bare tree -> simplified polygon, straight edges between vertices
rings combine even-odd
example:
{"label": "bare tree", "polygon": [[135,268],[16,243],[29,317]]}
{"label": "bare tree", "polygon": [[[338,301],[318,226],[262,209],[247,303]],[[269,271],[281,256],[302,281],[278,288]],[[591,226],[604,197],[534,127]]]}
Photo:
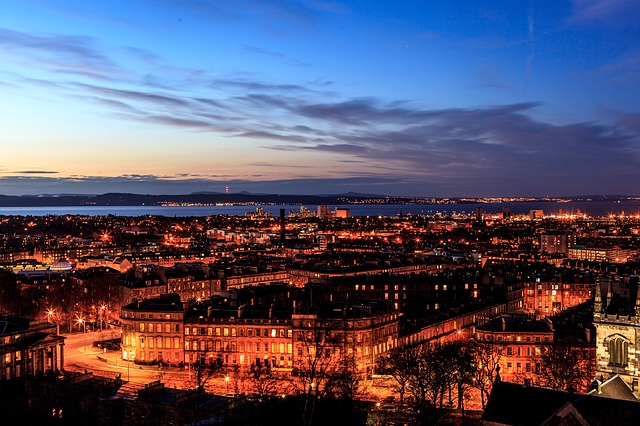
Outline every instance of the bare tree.
{"label": "bare tree", "polygon": [[468,388],[472,385],[476,372],[476,365],[473,347],[465,343],[459,342],[453,342],[445,344],[441,349],[440,352],[441,365],[446,369],[443,374],[446,379],[445,383],[448,383],[449,405],[453,406],[452,390],[455,388],[457,400],[457,408],[464,409],[464,398]]}
{"label": "bare tree", "polygon": [[476,388],[480,391],[482,408],[484,409],[499,369],[499,364],[504,350],[501,346],[489,343],[475,343],[472,348],[475,361],[475,366],[472,378],[472,386]]}
{"label": "bare tree", "polygon": [[346,401],[353,401],[357,396],[360,386],[360,380],[356,371],[356,364],[354,358],[350,356],[343,356],[337,370],[331,375],[327,379],[324,391],[324,396],[328,398],[339,399]]}
{"label": "bare tree", "polygon": [[277,394],[279,388],[278,386],[280,379],[272,370],[270,366],[261,364],[252,364],[249,371],[249,380],[255,392],[255,394],[262,398],[262,397],[273,396]]}
{"label": "bare tree", "polygon": [[300,329],[294,337],[295,365],[295,369],[299,377],[299,383],[302,387],[298,392],[304,396],[303,425],[310,425],[313,421],[315,407],[317,399],[341,397],[347,397],[357,392],[358,384],[355,363],[349,356],[345,327],[341,320],[322,319],[312,315],[307,315],[301,318]]}
{"label": "bare tree", "polygon": [[550,345],[546,345],[539,347],[539,353],[532,360],[536,363],[537,373],[541,385],[552,389],[570,391],[570,392],[581,391],[588,389],[591,379],[595,373],[595,357],[589,352],[593,352],[595,348],[587,347],[584,343],[570,340],[568,341],[557,341]]}
{"label": "bare tree", "polygon": [[425,344],[417,347],[416,357],[410,369],[409,387],[408,389],[414,398],[418,407],[422,409],[429,407],[437,407],[446,384],[445,370],[440,358],[439,353],[441,345],[437,344]]}
{"label": "bare tree", "polygon": [[394,383],[394,389],[399,393],[400,399],[400,404],[404,403],[405,394],[412,374],[412,367],[420,352],[420,348],[416,346],[400,348],[394,349],[378,360],[377,370],[380,374],[392,376]]}

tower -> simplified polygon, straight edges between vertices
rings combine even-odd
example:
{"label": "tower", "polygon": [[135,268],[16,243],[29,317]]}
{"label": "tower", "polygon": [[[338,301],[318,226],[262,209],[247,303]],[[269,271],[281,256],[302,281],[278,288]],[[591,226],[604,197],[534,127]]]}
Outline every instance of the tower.
{"label": "tower", "polygon": [[594,318],[593,323],[596,329],[596,377],[602,376],[605,380],[617,375],[627,383],[636,396],[640,396],[640,291],[638,291],[638,277],[630,277],[631,281],[626,283],[630,287],[629,296],[625,297],[615,292],[613,283],[615,279],[611,276],[602,276],[602,282],[606,285],[607,291],[603,301],[600,286],[600,279],[596,281],[594,304]]}

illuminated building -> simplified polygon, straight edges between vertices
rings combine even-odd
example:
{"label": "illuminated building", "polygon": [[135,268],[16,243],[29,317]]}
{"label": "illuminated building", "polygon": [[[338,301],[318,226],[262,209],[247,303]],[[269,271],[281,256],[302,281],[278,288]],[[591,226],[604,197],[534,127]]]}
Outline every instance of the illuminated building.
{"label": "illuminated building", "polygon": [[185,321],[185,363],[199,362],[208,364],[215,363],[225,366],[238,366],[247,368],[251,365],[261,364],[280,369],[292,369],[292,344],[291,309],[279,309],[266,306],[245,306],[235,307],[223,301],[210,300],[194,304],[187,310]]}
{"label": "illuminated building", "polygon": [[544,215],[544,211],[542,210],[530,210],[529,215],[529,219],[533,221],[534,220],[539,220],[543,219]]}
{"label": "illuminated building", "polygon": [[247,369],[252,365],[261,364],[277,369],[304,375],[307,367],[321,346],[323,356],[330,358],[336,369],[347,357],[353,361],[358,374],[372,374],[377,357],[398,346],[399,319],[401,314],[394,312],[379,312],[375,306],[359,305],[355,306],[331,304],[322,308],[313,308],[314,313],[293,313],[293,309],[259,305],[253,306],[241,305],[237,307],[223,300],[210,300],[194,304],[188,309],[185,320],[185,362],[216,363],[224,367],[236,366]]}
{"label": "illuminated building", "polygon": [[356,375],[369,376],[375,372],[375,365],[379,357],[398,346],[400,313],[378,311],[377,307],[365,305],[344,305],[332,304],[323,308],[313,309],[316,313],[293,314],[292,318],[294,357],[295,361],[294,366],[297,374],[308,375],[308,369],[317,364],[319,355],[324,357],[323,363],[329,368],[338,369],[348,361],[352,361]]}
{"label": "illuminated building", "polygon": [[547,319],[539,320],[529,316],[503,315],[476,328],[474,338],[476,342],[482,345],[492,345],[501,351],[500,364],[501,368],[500,373],[503,380],[513,382],[522,382],[523,378],[534,378],[537,368],[533,358],[538,354],[540,345],[550,345],[554,340],[554,331],[551,321]]}
{"label": "illuminated building", "polygon": [[590,261],[601,262],[624,263],[637,254],[637,251],[624,246],[602,247],[597,247],[581,245],[576,245],[569,248],[568,253],[569,259],[585,260]]}
{"label": "illuminated building", "polygon": [[575,234],[557,231],[547,231],[540,235],[540,251],[543,253],[555,254],[556,253],[568,253],[569,247],[575,245]]}
{"label": "illuminated building", "polygon": [[319,205],[318,208],[318,217],[321,218],[327,218],[331,217],[331,213],[329,209],[329,206],[323,205]]}
{"label": "illuminated building", "polygon": [[638,346],[640,341],[640,292],[638,288],[636,276],[635,291],[629,292],[627,296],[619,293],[614,293],[612,282],[608,281],[603,298],[601,286],[597,285],[595,294],[593,323],[596,329],[596,378],[602,377],[606,380],[617,375],[625,381],[638,398],[640,394],[640,350]]}
{"label": "illuminated building", "polygon": [[351,217],[351,210],[347,208],[336,207],[335,212],[334,214],[336,218],[347,218]]}
{"label": "illuminated building", "polygon": [[517,311],[545,316],[554,315],[569,308],[583,303],[591,299],[594,286],[593,280],[586,277],[584,281],[578,282],[544,281],[538,280],[534,282],[528,282],[520,283],[509,288],[508,300],[510,301],[509,307],[510,311]]}
{"label": "illuminated building", "polygon": [[183,332],[183,325],[184,319],[183,306],[178,295],[163,294],[159,297],[135,301],[123,307],[121,312],[122,330],[122,359],[142,363],[148,363],[161,362],[169,364],[178,364],[184,361]]}

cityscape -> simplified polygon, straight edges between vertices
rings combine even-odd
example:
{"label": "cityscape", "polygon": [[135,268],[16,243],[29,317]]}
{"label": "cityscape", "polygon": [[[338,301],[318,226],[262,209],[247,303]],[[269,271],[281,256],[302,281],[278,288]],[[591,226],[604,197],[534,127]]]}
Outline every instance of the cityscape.
{"label": "cityscape", "polygon": [[[614,409],[617,423],[636,419],[640,409],[636,344],[640,327],[640,295],[638,291],[640,218],[631,215],[557,217],[539,210],[517,215],[505,206],[500,213],[488,213],[479,205],[471,215],[434,215],[352,216],[349,208],[323,205],[272,214],[259,207],[244,214],[194,217],[45,215],[2,217],[0,304],[2,327],[3,390],[10,390],[3,402],[12,423],[24,419],[75,424],[323,424],[338,415],[349,424],[521,424],[522,413],[512,409],[513,385],[526,404],[527,392],[547,392],[549,407],[537,407],[536,421],[567,416],[558,409],[568,403],[591,424],[607,424],[599,415]],[[602,412],[589,412],[581,398],[604,407]]]}
{"label": "cityscape", "polygon": [[640,422],[640,186],[640,3],[635,0],[422,1],[288,0],[107,1],[103,2],[0,0],[0,121],[2,128],[0,179],[0,425],[424,426],[428,425],[513,426],[637,426]]}

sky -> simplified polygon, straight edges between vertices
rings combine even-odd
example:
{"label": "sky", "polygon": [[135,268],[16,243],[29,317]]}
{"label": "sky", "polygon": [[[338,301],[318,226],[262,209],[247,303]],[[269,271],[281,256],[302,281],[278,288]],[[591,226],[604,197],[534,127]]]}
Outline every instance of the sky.
{"label": "sky", "polygon": [[75,1],[65,0],[0,0],[0,195],[129,192],[145,194],[185,194],[199,191],[298,194],[336,194],[350,192],[427,197],[562,196],[593,194],[640,195],[640,19],[640,3],[636,0],[486,0],[362,0],[354,1],[306,0]]}

